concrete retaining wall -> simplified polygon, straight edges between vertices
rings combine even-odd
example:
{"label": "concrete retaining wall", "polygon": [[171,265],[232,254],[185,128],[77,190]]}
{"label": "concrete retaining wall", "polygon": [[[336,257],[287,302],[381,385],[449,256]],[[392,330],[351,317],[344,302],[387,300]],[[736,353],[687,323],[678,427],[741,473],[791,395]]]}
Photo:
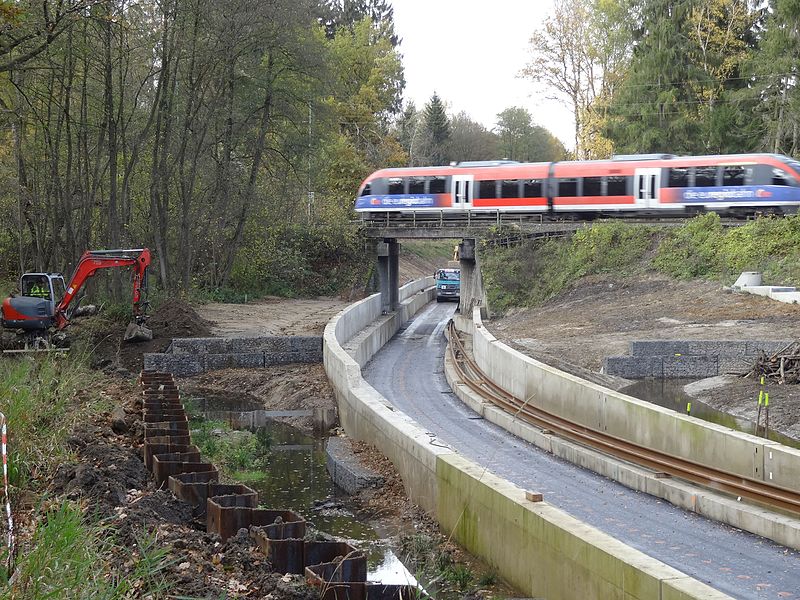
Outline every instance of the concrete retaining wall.
{"label": "concrete retaining wall", "polygon": [[631,600],[636,599],[720,599],[729,597],[583,523],[545,502],[526,501],[525,491],[462,457],[452,454],[438,459],[439,501],[437,516],[442,528],[473,553],[483,557],[496,567],[503,577],[524,593],[550,600],[601,599]]}
{"label": "concrete retaining wall", "polygon": [[[451,449],[432,444],[430,436],[403,413],[397,411],[361,377],[359,364],[351,354],[369,358],[400,328],[401,317],[380,319],[378,325],[370,326],[370,319],[380,316],[380,299],[373,296],[347,308],[328,323],[323,339],[324,366],[339,401],[340,420],[348,435],[376,446],[390,459],[401,476],[409,496],[437,519],[442,527],[470,551],[483,558],[497,569],[500,574],[526,594],[557,600],[578,598],[604,600],[658,599],[662,600],[719,599],[728,597],[576,520],[547,504],[528,502],[522,489],[487,472],[484,468],[457,455]],[[404,320],[434,296],[430,289],[410,300],[401,312]],[[361,340],[349,353],[342,347],[358,334]]]}
{"label": "concrete retaining wall", "polygon": [[[473,353],[478,365],[488,377],[518,398],[529,399],[532,404],[564,418],[627,440],[711,466],[725,465],[726,471],[746,477],[764,480],[788,489],[800,490],[800,451],[750,435],[672,411],[611,390],[551,367],[524,355],[499,341],[483,326],[479,312],[475,309],[472,321],[458,319],[459,326],[473,335]],[[765,456],[773,457],[767,463]]]}
{"label": "concrete retaining wall", "polygon": [[265,336],[249,338],[175,338],[165,353],[144,353],[144,370],[166,371],[178,376],[193,376],[207,371],[226,368],[259,368],[279,364],[302,363],[316,363],[322,361],[322,338],[318,336]]}
{"label": "concrete retaining wall", "polygon": [[606,357],[604,371],[608,374],[633,379],[652,377],[661,378],[702,378],[731,373],[736,374],[745,374],[754,366],[757,355],[762,351],[770,355],[786,347],[791,341],[725,341],[675,340],[673,341],[635,341],[630,344],[630,356]]}

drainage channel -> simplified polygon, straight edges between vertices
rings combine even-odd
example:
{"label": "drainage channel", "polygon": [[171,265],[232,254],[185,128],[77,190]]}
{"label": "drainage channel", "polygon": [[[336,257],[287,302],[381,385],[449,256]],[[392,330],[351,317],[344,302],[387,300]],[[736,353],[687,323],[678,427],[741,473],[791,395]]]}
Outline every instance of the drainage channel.
{"label": "drainage channel", "polygon": [[[366,554],[346,541],[306,539],[308,521],[294,510],[262,508],[258,491],[246,484],[219,484],[219,470],[212,464],[202,460],[199,448],[193,444],[187,417],[172,374],[143,371],[140,376],[143,398],[143,418],[145,434],[144,456],[146,465],[152,472],[157,486],[166,485],[178,498],[192,505],[195,516],[205,518],[207,532],[218,534],[224,542],[244,527],[248,530],[277,572],[304,574],[308,583],[319,588],[321,600],[396,600],[420,596],[417,585],[398,585],[369,581]],[[276,479],[292,473],[275,473]],[[271,498],[263,498],[268,504]]]}
{"label": "drainage channel", "polygon": [[[691,416],[738,431],[755,435],[755,423],[751,421],[714,408],[693,398],[684,391],[684,386],[696,380],[690,379],[646,379],[637,382],[620,390],[620,392],[650,403],[680,412],[686,412],[688,403],[691,403]],[[771,429],[768,433],[768,439],[792,447],[800,449],[800,440],[786,436]],[[763,424],[759,436],[763,437]]]}

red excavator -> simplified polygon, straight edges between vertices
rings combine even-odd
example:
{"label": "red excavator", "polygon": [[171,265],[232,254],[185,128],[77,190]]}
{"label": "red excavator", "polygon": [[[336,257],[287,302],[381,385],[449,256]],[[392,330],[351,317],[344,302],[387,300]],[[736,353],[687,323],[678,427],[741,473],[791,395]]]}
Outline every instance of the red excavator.
{"label": "red excavator", "polygon": [[[69,282],[65,286],[63,275],[56,273],[26,273],[21,276],[19,287],[20,295],[13,295],[3,301],[1,314],[2,328],[16,330],[25,338],[25,350],[50,350],[52,342],[60,346],[64,337],[58,335],[69,323],[78,303],[73,304],[73,300],[87,280],[100,269],[133,267],[133,320],[126,329],[124,340],[129,341],[142,341],[152,339],[152,332],[144,326],[146,316],[147,270],[151,262],[150,249],[139,249],[96,250],[84,252]],[[49,335],[50,330],[55,330],[54,337]]]}

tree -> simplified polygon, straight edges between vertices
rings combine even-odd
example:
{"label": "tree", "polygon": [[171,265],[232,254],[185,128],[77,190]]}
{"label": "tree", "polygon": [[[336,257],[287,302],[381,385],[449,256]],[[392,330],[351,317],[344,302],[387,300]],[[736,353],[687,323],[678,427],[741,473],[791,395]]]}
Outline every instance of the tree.
{"label": "tree", "polygon": [[77,20],[84,18],[91,13],[93,7],[104,2],[104,0],[78,0],[33,2],[29,0],[21,2],[0,2],[0,73],[11,71],[22,66],[42,53],[64,33],[71,30]]}
{"label": "tree", "polygon": [[556,0],[553,13],[533,35],[530,40],[531,59],[523,71],[523,75],[544,88],[549,97],[558,100],[566,100],[570,103],[575,121],[574,137],[576,157],[583,158],[586,154],[581,134],[586,120],[586,113],[591,110],[596,98],[611,86],[616,72],[626,55],[626,48],[617,34],[620,24],[597,16],[612,14],[618,5],[614,0],[597,0],[593,5],[580,0]]}
{"label": "tree", "polygon": [[444,104],[435,91],[423,112],[424,150],[425,164],[434,165],[447,164],[450,160],[448,146],[451,134],[450,123]]}
{"label": "tree", "polygon": [[634,24],[632,35],[635,46],[629,68],[621,84],[608,104],[610,117],[607,129],[609,135],[622,152],[657,152],[702,153],[740,151],[749,149],[748,107],[737,105],[735,92],[747,83],[741,76],[741,67],[752,47],[754,25],[758,15],[746,0],[647,0],[631,13],[629,21]]}
{"label": "tree", "polygon": [[341,28],[352,28],[355,24],[368,18],[372,23],[378,36],[387,39],[393,47],[398,47],[400,40],[394,30],[393,6],[386,0],[327,0],[320,8],[320,15],[319,19],[325,28],[326,34],[329,38],[333,39]]}
{"label": "tree", "polygon": [[800,61],[800,0],[772,0],[758,49],[745,61],[744,72],[752,78],[752,84],[741,94],[753,102],[753,111],[757,116],[757,134],[758,148],[777,153],[783,153],[795,156],[800,153],[800,92],[797,85]]}
{"label": "tree", "polygon": [[472,120],[464,111],[452,118],[450,122],[449,156],[452,161],[490,160],[499,158],[497,136],[482,125]]}
{"label": "tree", "polygon": [[496,130],[499,141],[499,150],[502,158],[524,162],[543,162],[561,160],[566,154],[564,147],[551,133],[544,128],[533,124],[531,115],[526,109],[518,107],[509,107],[497,115],[497,126]]}

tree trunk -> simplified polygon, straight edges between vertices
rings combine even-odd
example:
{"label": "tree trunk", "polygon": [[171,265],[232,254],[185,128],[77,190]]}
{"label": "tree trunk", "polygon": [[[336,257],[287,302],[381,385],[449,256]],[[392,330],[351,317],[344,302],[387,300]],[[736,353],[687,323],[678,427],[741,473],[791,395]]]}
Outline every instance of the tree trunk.
{"label": "tree trunk", "polygon": [[242,197],[242,202],[235,233],[228,246],[228,253],[222,280],[222,287],[226,286],[229,280],[233,265],[242,240],[244,228],[254,193],[258,174],[265,146],[266,136],[269,130],[273,96],[273,73],[274,61],[273,54],[270,52],[267,67],[267,84],[264,101],[262,108],[258,134],[247,184]]}
{"label": "tree trunk", "polygon": [[[106,5],[106,18],[104,26],[104,113],[108,137],[109,189],[108,212],[108,240],[110,247],[115,249],[120,247],[120,224],[118,212],[118,197],[117,164],[118,158],[116,117],[114,108],[113,85],[112,41],[112,23],[111,4],[109,0]],[[116,301],[120,301],[122,297],[122,285],[121,274],[118,269],[114,269],[112,275],[112,296]]]}

